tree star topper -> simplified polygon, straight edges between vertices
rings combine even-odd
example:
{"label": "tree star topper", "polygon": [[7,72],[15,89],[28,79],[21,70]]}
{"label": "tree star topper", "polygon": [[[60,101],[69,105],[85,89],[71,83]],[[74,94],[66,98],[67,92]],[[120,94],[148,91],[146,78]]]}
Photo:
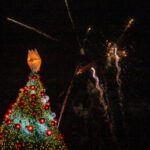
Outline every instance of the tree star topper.
{"label": "tree star topper", "polygon": [[40,69],[42,61],[40,55],[39,55],[37,50],[36,49],[34,50],[30,49],[32,50],[28,50],[27,64],[29,65],[30,69],[34,72],[38,72]]}

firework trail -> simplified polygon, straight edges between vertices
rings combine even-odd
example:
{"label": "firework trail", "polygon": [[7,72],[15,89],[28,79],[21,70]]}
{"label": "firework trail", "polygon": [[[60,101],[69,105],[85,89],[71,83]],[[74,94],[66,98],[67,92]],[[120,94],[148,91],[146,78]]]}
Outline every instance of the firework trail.
{"label": "firework trail", "polygon": [[81,48],[80,49],[80,53],[81,55],[85,55],[85,49],[84,48],[86,44],[87,43],[91,45],[91,43],[88,39],[87,37],[89,33],[93,30],[91,26],[89,26],[86,31],[86,34],[84,38],[83,39],[83,43]]}
{"label": "firework trail", "polygon": [[100,94],[100,104],[103,106],[105,114],[104,112],[104,116],[105,116],[107,123],[108,121],[110,132],[112,136],[113,141],[117,144],[119,150],[120,150],[120,144],[119,144],[117,139],[114,133],[112,120],[111,119],[109,115],[109,112],[107,111],[112,111],[108,109],[111,109],[107,107],[109,107],[109,102],[107,98],[106,96],[106,98],[108,102],[108,104],[106,103],[103,94],[104,96],[104,92],[102,84],[100,87],[99,84],[99,79],[97,75],[96,74],[95,68],[93,67],[91,67],[91,69],[93,73],[93,75],[92,73],[94,80],[95,78],[96,84],[96,88],[99,90]]}
{"label": "firework trail", "polygon": [[123,32],[117,42],[113,44],[110,42],[108,42],[108,47],[107,47],[109,51],[107,54],[107,64],[106,68],[112,66],[112,59],[116,60],[115,61],[115,65],[117,70],[116,77],[116,81],[119,87],[118,93],[119,93],[120,98],[122,97],[121,94],[122,96],[121,91],[121,84],[122,82],[120,78],[119,79],[121,71],[121,67],[119,65],[120,57],[122,56],[126,57],[124,56],[127,56],[126,51],[118,51],[118,49],[117,45],[123,37],[126,31],[130,28],[134,21],[133,17],[132,19],[130,19],[128,23],[125,27]]}
{"label": "firework trail", "polygon": [[76,75],[82,74],[86,71],[90,69],[88,68],[92,68],[90,67],[94,65],[91,63],[88,64],[84,66],[79,65],[79,66],[76,72]]}
{"label": "firework trail", "polygon": [[91,69],[93,73],[93,75],[92,73],[94,80],[95,78],[96,83],[96,87],[97,89],[100,93],[100,99],[99,97],[100,103],[103,107],[105,112],[105,116],[108,122],[109,120],[110,122],[110,118],[108,114],[108,107],[106,103],[105,102],[103,95],[104,93],[102,84],[101,86],[99,86],[100,82],[99,84],[99,79],[97,75],[96,74],[95,68],[93,67],[91,67]]}
{"label": "firework trail", "polygon": [[79,38],[76,32],[76,30],[73,18],[72,18],[70,10],[68,3],[68,2],[69,1],[65,0],[65,4],[67,9],[68,15],[72,25],[73,30],[76,35],[76,37],[79,47],[82,47],[80,41],[79,43]]}
{"label": "firework trail", "polygon": [[17,24],[28,29],[38,33],[51,40],[58,41],[57,39],[39,30],[35,28],[28,25],[22,23],[18,21],[11,18],[7,18],[7,20]]}
{"label": "firework trail", "polygon": [[120,59],[117,53],[117,47],[115,47],[114,52],[115,58],[116,56],[115,61],[115,65],[117,69],[116,80],[117,83],[120,88],[121,86],[121,79],[119,78],[120,76],[121,71],[121,67],[119,65],[119,59]]}
{"label": "firework trail", "polygon": [[87,35],[92,31],[92,27],[90,25],[87,29],[86,33]]}
{"label": "firework trail", "polygon": [[79,67],[76,72],[76,75],[82,74],[84,72],[89,69],[92,70],[93,74],[92,73],[94,80],[95,78],[96,84],[96,88],[100,93],[100,104],[102,104],[105,110],[106,113],[108,109],[107,103],[106,105],[103,95],[104,95],[104,92],[102,84],[100,85],[99,81],[100,83],[98,76],[96,74],[95,68],[91,66],[95,65],[91,63],[92,64],[89,64],[85,66],[79,66]]}
{"label": "firework trail", "polygon": [[69,96],[71,92],[71,90],[73,86],[74,77],[76,76],[76,73],[79,67],[79,64],[76,68],[75,72],[72,79],[70,84],[67,90],[65,98],[62,106],[59,118],[58,123],[58,128],[59,128],[62,117],[66,104]]}
{"label": "firework trail", "polygon": [[109,50],[107,54],[107,63],[106,68],[111,67],[112,65],[112,60],[116,61],[115,62],[115,66],[117,70],[116,77],[116,81],[119,87],[121,87],[121,84],[122,82],[120,78],[121,68],[119,64],[120,58],[122,57],[126,57],[127,55],[125,50],[123,51],[118,51],[118,48],[116,43],[112,44],[111,42],[109,46],[108,44],[108,50]]}
{"label": "firework trail", "polygon": [[130,19],[124,30],[125,33],[128,29],[128,27],[129,29],[134,21],[133,17],[132,19]]}
{"label": "firework trail", "polygon": [[99,79],[96,75],[96,72],[94,68],[92,66],[91,69],[93,73],[93,77],[96,81],[96,87],[100,92]]}
{"label": "firework trail", "polygon": [[73,80],[72,80],[68,89],[66,93],[66,94],[63,105],[62,106],[62,107],[59,118],[58,123],[58,128],[59,128],[60,123],[64,110],[69,96],[73,85]]}
{"label": "firework trail", "polygon": [[111,67],[112,65],[112,60],[116,61],[115,62],[115,66],[117,70],[116,76],[116,80],[118,87],[118,94],[120,98],[120,104],[121,108],[123,105],[122,103],[123,95],[121,91],[121,86],[122,82],[120,78],[121,70],[122,70],[119,64],[120,58],[120,57],[124,57],[127,56],[126,52],[124,51],[118,51],[118,48],[116,43],[112,44],[114,45],[111,44],[109,48],[108,47],[109,51],[107,54],[107,63],[106,68]]}
{"label": "firework trail", "polygon": [[130,19],[128,23],[125,27],[122,34],[121,35],[117,43],[121,42],[120,41],[123,37],[127,30],[130,28],[134,21],[133,17],[132,19]]}
{"label": "firework trail", "polygon": [[71,15],[70,10],[68,3],[68,2],[69,1],[65,0],[65,4],[67,9],[68,15],[70,19],[74,32],[75,30],[75,25]]}
{"label": "firework trail", "polygon": [[[115,49],[115,53],[114,54],[116,58],[115,59],[115,65],[117,70],[116,77],[116,81],[118,85],[118,94],[120,98],[120,105],[121,109],[123,107],[122,98],[123,100],[123,95],[121,89],[121,84],[122,82],[120,78],[121,68],[119,65],[119,60],[120,58],[117,53],[118,48],[116,46]],[[122,110],[123,115],[124,113],[124,111]]]}

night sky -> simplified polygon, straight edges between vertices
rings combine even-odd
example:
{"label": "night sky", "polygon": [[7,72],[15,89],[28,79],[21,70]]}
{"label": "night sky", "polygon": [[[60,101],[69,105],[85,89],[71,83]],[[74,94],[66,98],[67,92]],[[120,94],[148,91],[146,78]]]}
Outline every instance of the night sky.
{"label": "night sky", "polygon": [[[96,0],[68,0],[72,16],[74,20],[76,29],[76,34],[73,30],[67,12],[65,5],[64,0],[32,0],[28,1],[24,0],[15,0],[9,1],[5,0],[0,2],[0,72],[0,121],[3,121],[3,116],[9,107],[9,104],[15,101],[19,89],[24,86],[27,80],[27,75],[31,72],[26,62],[28,49],[38,48],[37,49],[42,59],[42,64],[40,72],[42,82],[43,82],[51,98],[52,108],[59,116],[60,108],[59,106],[63,100],[58,98],[59,94],[66,91],[72,78],[75,69],[77,65],[82,59],[79,46],[76,37],[77,34],[82,45],[88,27],[92,26],[93,31],[91,40],[94,46],[93,50],[87,52],[87,58],[92,55],[92,59],[100,57],[98,65],[101,65],[101,56],[104,52],[103,46],[98,43],[103,43],[105,40],[116,41],[121,34],[125,26],[130,18],[134,18],[135,22],[127,32],[122,40],[120,45],[127,49],[128,56],[122,65],[123,67],[122,77],[123,83],[123,91],[128,103],[130,104],[136,124],[140,124],[137,133],[140,130],[142,138],[140,147],[150,136],[147,128],[150,124],[149,121],[150,113],[148,107],[150,107],[149,93],[150,75],[149,60],[150,52],[149,42],[150,38],[150,5],[143,1],[138,2],[135,0]],[[11,22],[6,20],[6,17],[10,17],[28,25],[32,26],[58,39],[58,41],[52,41],[41,35]],[[137,135],[135,130],[134,134]],[[65,124],[65,121],[61,122]]]}

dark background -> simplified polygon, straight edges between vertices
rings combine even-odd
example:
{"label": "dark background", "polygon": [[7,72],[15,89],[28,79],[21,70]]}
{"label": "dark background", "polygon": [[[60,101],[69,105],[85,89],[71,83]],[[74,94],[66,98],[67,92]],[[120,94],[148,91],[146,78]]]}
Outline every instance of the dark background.
{"label": "dark background", "polygon": [[[62,0],[33,0],[27,1],[14,0],[10,1],[0,1],[0,72],[0,121],[3,121],[3,116],[9,107],[9,104],[15,101],[19,88],[23,87],[28,79],[26,78],[30,71],[26,62],[28,49],[37,48],[42,60],[42,65],[40,73],[48,94],[51,96],[52,110],[56,112],[58,119],[61,104],[64,99],[57,97],[61,92],[65,92],[68,87],[76,66],[81,59],[80,53],[76,38],[76,34],[73,31],[67,12],[64,1]],[[128,56],[124,63],[123,75],[122,76],[124,93],[132,113],[130,121],[134,131],[132,136],[133,138],[133,149],[139,146],[142,148],[148,146],[149,137],[149,119],[150,115],[149,108],[150,103],[149,98],[149,78],[150,74],[149,61],[150,51],[149,47],[150,23],[150,8],[148,2],[144,1],[117,0],[113,1],[106,0],[101,1],[91,0],[76,0],[72,1],[69,1],[70,8],[76,27],[76,33],[78,34],[80,42],[82,43],[87,27],[92,25],[95,38],[94,42],[97,44],[100,40],[105,41],[105,40],[116,41],[121,34],[125,26],[130,18],[134,18],[135,22],[127,32],[121,45],[127,49]],[[5,17],[9,17],[35,27],[44,32],[51,35],[59,40],[59,42],[50,40],[43,36],[11,22],[7,21]],[[102,49],[97,51],[94,55],[98,55],[104,50]],[[61,124],[65,124],[68,120],[63,120]],[[66,130],[64,130],[64,136],[68,135]]]}

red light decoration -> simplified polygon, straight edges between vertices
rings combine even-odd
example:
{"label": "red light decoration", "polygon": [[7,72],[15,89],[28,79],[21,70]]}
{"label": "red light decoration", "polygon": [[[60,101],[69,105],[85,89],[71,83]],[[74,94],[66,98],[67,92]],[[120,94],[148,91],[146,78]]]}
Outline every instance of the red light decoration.
{"label": "red light decoration", "polygon": [[48,136],[51,136],[52,135],[52,131],[51,130],[47,130],[46,132]]}
{"label": "red light decoration", "polygon": [[42,76],[38,75],[38,78],[41,79],[41,77]]}
{"label": "red light decoration", "polygon": [[33,93],[31,96],[32,99],[35,99],[36,97],[35,93],[34,95]]}
{"label": "red light decoration", "polygon": [[1,133],[0,134],[0,139],[3,138],[4,135]]}
{"label": "red light decoration", "polygon": [[57,119],[54,119],[55,124],[59,124],[58,123]]}
{"label": "red light decoration", "polygon": [[50,106],[50,102],[47,102],[47,106]]}
{"label": "red light decoration", "polygon": [[16,102],[19,97],[18,95],[16,98]]}
{"label": "red light decoration", "polygon": [[9,117],[9,114],[5,114],[4,117],[6,119],[10,118]]}
{"label": "red light decoration", "polygon": [[41,118],[40,121],[41,124],[45,123],[45,119],[43,118]]}
{"label": "red light decoration", "polygon": [[44,92],[41,92],[41,93],[42,98],[45,94]]}
{"label": "red light decoration", "polygon": [[32,115],[37,116],[37,112],[33,111],[35,112],[32,112]]}
{"label": "red light decoration", "polygon": [[45,108],[45,110],[48,110],[49,108],[50,107],[46,105]]}
{"label": "red light decoration", "polygon": [[30,87],[31,90],[34,90],[35,88],[34,84],[33,86],[32,84]]}
{"label": "red light decoration", "polygon": [[26,86],[24,86],[24,90],[27,90],[29,88]]}
{"label": "red light decoration", "polygon": [[24,105],[22,104],[21,103],[20,108],[24,108]]}
{"label": "red light decoration", "polygon": [[43,82],[41,82],[42,87],[43,86]]}
{"label": "red light decoration", "polygon": [[29,75],[27,77],[30,81],[30,75]]}
{"label": "red light decoration", "polygon": [[61,135],[59,135],[59,138],[60,140],[64,140],[64,137]]}
{"label": "red light decoration", "polygon": [[24,90],[24,93],[25,95],[28,94],[28,90]]}
{"label": "red light decoration", "polygon": [[15,127],[15,129],[20,129],[21,128],[20,124],[16,124]]}
{"label": "red light decoration", "polygon": [[31,125],[30,125],[27,127],[28,131],[32,131],[33,130],[33,126]]}
{"label": "red light decoration", "polygon": [[33,77],[32,75],[32,79],[35,80],[38,78],[34,75]]}
{"label": "red light decoration", "polygon": [[29,104],[32,106],[36,105],[35,104],[35,101],[33,101]]}
{"label": "red light decoration", "polygon": [[8,109],[8,113],[11,114],[12,113],[12,109]]}
{"label": "red light decoration", "polygon": [[55,124],[55,122],[53,121],[51,121],[52,126],[56,125]]}
{"label": "red light decoration", "polygon": [[26,100],[22,99],[21,98],[20,103],[24,104],[22,103],[25,103],[25,101]]}
{"label": "red light decoration", "polygon": [[13,103],[9,105],[11,106],[9,107],[13,108],[15,105],[15,103]]}
{"label": "red light decoration", "polygon": [[11,124],[12,120],[7,120],[6,122],[9,126]]}
{"label": "red light decoration", "polygon": [[67,146],[65,150],[69,150]]}
{"label": "red light decoration", "polygon": [[20,143],[19,143],[15,146],[20,149],[22,148],[22,144]]}

